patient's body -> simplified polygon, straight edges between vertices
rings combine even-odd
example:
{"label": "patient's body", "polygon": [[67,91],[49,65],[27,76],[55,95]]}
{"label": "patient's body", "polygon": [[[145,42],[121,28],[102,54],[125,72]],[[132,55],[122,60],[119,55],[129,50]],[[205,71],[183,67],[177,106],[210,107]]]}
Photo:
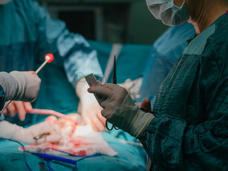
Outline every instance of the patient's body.
{"label": "patient's body", "polygon": [[[12,139],[29,145],[25,146],[26,150],[34,152],[46,152],[54,154],[59,154],[58,150],[70,153],[76,155],[89,155],[97,153],[100,153],[112,156],[118,155],[103,139],[100,133],[93,131],[90,125],[85,125],[80,115],[76,114],[71,114],[63,118],[58,119],[54,116],[50,116],[44,121],[40,123],[27,128],[24,128],[6,121],[0,121],[0,137]],[[40,111],[45,111],[44,109]]]}
{"label": "patient's body", "polygon": [[[37,144],[43,143],[47,141],[52,142],[56,142],[60,141],[61,138],[59,132],[60,134],[60,130],[59,127],[48,122],[42,122],[35,125],[31,126],[27,128],[24,128],[15,124],[13,124],[7,121],[0,121],[0,137],[14,140],[18,141],[22,143],[28,144],[39,143]],[[33,138],[40,135],[45,133],[46,137],[42,137],[37,141]]]}
{"label": "patient's body", "polygon": [[103,139],[100,133],[98,132],[93,131],[90,125],[85,125],[83,122],[82,118],[77,114],[69,114],[71,115],[67,115],[73,119],[74,120],[71,120],[63,118],[57,119],[56,117],[52,116],[48,117],[45,121],[60,128],[60,134],[61,138],[60,141],[56,142],[52,142],[52,141],[39,144],[34,144],[27,146],[26,145],[26,150],[32,151],[45,152],[51,153],[54,154],[58,154],[59,152],[57,151],[62,151],[70,153],[76,155],[89,155],[97,153],[100,153],[112,156],[118,155],[117,154]]}

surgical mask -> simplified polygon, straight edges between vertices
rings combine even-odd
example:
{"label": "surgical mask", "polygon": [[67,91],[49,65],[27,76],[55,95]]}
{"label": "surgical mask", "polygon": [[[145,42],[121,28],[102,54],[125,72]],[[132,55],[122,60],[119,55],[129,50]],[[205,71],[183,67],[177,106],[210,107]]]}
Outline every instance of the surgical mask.
{"label": "surgical mask", "polygon": [[170,26],[177,25],[181,24],[185,22],[189,19],[189,15],[187,7],[184,1],[181,7],[179,7],[174,4],[174,0],[145,0],[147,1],[147,5],[150,11],[155,18],[161,20],[163,24]]}
{"label": "surgical mask", "polygon": [[2,5],[6,4],[10,2],[10,0],[0,0],[0,5]]}

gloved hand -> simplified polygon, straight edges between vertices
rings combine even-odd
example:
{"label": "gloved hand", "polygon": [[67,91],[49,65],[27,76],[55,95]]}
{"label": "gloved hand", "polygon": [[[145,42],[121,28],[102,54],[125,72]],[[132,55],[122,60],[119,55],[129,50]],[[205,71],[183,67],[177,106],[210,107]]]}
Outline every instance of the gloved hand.
{"label": "gloved hand", "polygon": [[12,124],[6,121],[1,121],[0,124],[0,137],[8,138],[11,139],[16,140],[23,143],[30,144],[40,144],[46,142],[59,142],[61,137],[61,134],[60,129],[58,126],[45,121],[45,122],[40,123],[27,128],[24,128],[14,124]]}
{"label": "gloved hand", "polygon": [[36,73],[31,71],[29,72],[22,72],[14,71],[9,74],[5,72],[1,72],[0,75],[0,84],[2,87],[5,93],[5,100],[15,100],[30,101],[34,101],[36,98],[40,88],[41,79],[36,75]]}
{"label": "gloved hand", "polygon": [[41,81],[40,79],[35,72],[29,71],[31,72],[22,72],[14,71],[9,74],[14,77],[14,78],[17,82],[17,90],[18,90],[14,97],[16,101],[17,100],[30,101],[34,101],[36,98],[40,89],[40,85]]}
{"label": "gloved hand", "polygon": [[8,116],[10,117],[14,117],[16,113],[17,113],[20,120],[23,121],[25,120],[26,115],[27,111],[31,110],[32,108],[32,106],[30,102],[17,101],[13,101],[4,109],[3,113]]}
{"label": "gloved hand", "polygon": [[101,85],[93,86],[87,90],[91,93],[96,93],[105,98],[105,99],[101,104],[101,106],[105,109],[101,111],[101,112],[104,117],[107,118],[108,121],[122,129],[128,132],[132,135],[136,137],[138,137],[147,127],[154,117],[154,115],[153,114],[144,112],[137,107],[125,89],[117,85],[113,84],[103,84],[105,85]]}

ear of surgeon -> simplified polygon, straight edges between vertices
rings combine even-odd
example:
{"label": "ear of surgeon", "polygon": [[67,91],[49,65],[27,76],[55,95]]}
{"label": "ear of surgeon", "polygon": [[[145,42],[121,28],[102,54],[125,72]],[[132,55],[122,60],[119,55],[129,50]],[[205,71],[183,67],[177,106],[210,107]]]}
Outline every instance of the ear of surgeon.
{"label": "ear of surgeon", "polygon": [[163,24],[170,26],[177,25],[181,24],[185,22],[189,19],[189,15],[188,10],[186,5],[185,0],[146,0],[147,4],[148,7],[153,16],[157,19],[161,20]]}

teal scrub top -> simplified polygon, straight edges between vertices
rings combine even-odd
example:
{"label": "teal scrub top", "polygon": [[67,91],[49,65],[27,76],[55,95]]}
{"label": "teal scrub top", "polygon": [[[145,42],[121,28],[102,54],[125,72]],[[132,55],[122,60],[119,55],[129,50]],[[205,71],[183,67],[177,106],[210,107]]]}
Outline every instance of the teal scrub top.
{"label": "teal scrub top", "polygon": [[210,170],[228,170],[228,79],[228,14],[225,14],[220,17],[207,29],[191,41],[186,48],[182,56],[163,82],[161,86],[154,105],[153,113],[155,117],[151,122],[149,126],[140,138],[146,149],[152,161],[152,166],[151,170],[183,170],[187,171]]}
{"label": "teal scrub top", "polygon": [[182,55],[184,50],[187,46],[188,44],[188,40],[193,38],[195,34],[195,32],[194,28],[192,24],[186,22],[186,23],[182,24],[182,25],[170,27],[160,38],[155,42],[150,53],[149,58],[146,63],[147,63],[145,69],[143,73],[142,85],[141,85],[139,93],[141,98],[136,100],[140,102],[142,101],[146,98],[149,98],[151,102],[152,105],[154,102],[155,97],[158,92],[161,83],[165,78],[168,74],[170,70]]}

